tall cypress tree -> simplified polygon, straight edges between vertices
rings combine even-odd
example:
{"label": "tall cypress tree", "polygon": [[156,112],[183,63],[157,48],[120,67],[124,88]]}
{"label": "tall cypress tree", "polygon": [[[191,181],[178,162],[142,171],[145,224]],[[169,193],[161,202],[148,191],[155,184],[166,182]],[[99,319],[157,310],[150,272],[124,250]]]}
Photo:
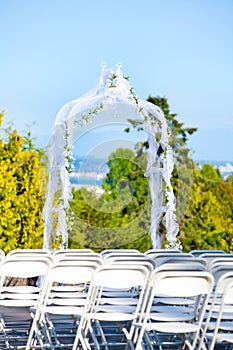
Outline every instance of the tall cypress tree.
{"label": "tall cypress tree", "polygon": [[2,128],[4,113],[0,113],[0,125],[2,133],[0,136],[0,246],[6,253],[13,249],[20,248],[41,248],[43,237],[43,223],[41,214],[43,206],[43,202],[41,194],[40,181],[40,153],[33,148],[32,143],[28,143],[28,139],[23,136],[18,135],[17,131],[11,128],[5,129]]}

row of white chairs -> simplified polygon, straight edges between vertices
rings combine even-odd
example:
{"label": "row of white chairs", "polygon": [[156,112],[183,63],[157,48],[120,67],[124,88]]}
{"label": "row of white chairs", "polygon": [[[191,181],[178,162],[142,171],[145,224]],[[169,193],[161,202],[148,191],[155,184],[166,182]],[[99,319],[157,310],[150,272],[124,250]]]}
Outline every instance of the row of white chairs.
{"label": "row of white chairs", "polygon": [[[169,252],[170,262],[168,256],[159,262],[145,254],[134,251],[103,251],[101,255],[88,250],[73,250],[59,251],[53,254],[44,251],[25,250],[12,252],[3,258],[0,267],[1,288],[0,293],[1,324],[2,342],[6,349],[16,348],[31,349],[57,349],[61,348],[72,349],[111,349],[111,338],[115,346],[118,340],[121,345],[123,339],[115,340],[121,329],[120,337],[124,336],[124,344],[130,349],[154,349],[154,345],[161,347],[170,344],[178,349],[186,344],[189,349],[213,349],[217,342],[231,342],[232,337],[229,332],[233,309],[232,290],[233,274],[230,263],[226,262],[222,265],[217,266],[211,271],[207,271],[207,264],[201,260],[200,264],[196,263],[197,258],[190,263],[184,262],[195,257],[181,253]],[[39,276],[39,283],[35,286],[8,286],[9,277],[28,279]],[[219,315],[224,315],[227,325],[218,320]],[[113,324],[119,328],[111,333]],[[228,312],[225,311],[226,300],[228,304]],[[161,256],[167,253],[160,251]],[[224,335],[220,338],[220,330]]]}

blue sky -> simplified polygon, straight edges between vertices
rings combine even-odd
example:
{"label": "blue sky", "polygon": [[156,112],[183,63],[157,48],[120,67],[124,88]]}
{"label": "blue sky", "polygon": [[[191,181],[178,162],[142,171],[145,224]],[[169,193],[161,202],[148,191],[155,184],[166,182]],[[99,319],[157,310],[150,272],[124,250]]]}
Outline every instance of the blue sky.
{"label": "blue sky", "polygon": [[167,96],[172,112],[179,114],[177,118],[187,126],[198,126],[198,132],[190,138],[189,146],[194,150],[193,158],[197,160],[214,160],[233,161],[233,0],[227,0],[84,0],[0,0],[0,109],[6,108],[5,124],[12,120],[19,133],[35,121],[31,131],[37,139],[36,143],[40,146],[45,146],[51,133],[55,117],[60,108],[69,101],[82,95],[97,84],[100,72],[100,65],[104,60],[108,67],[114,67],[116,63],[122,62],[124,74],[128,76],[139,97],[144,100],[149,96]]}

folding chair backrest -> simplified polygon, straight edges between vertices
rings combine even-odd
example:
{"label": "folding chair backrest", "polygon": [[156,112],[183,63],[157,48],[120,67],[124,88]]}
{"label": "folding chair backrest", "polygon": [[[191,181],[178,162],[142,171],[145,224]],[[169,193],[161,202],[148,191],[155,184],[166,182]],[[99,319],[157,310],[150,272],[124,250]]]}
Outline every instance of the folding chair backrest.
{"label": "folding chair backrest", "polygon": [[155,264],[152,259],[145,257],[146,256],[140,257],[142,256],[135,257],[129,256],[131,257],[122,257],[121,256],[117,257],[107,258],[105,262],[111,264],[115,264],[136,265],[141,265],[145,266],[150,270],[152,271],[155,267]]}
{"label": "folding chair backrest", "polygon": [[231,265],[232,263],[233,265],[233,255],[227,255],[227,254],[222,257],[218,257],[212,260],[211,261],[209,265],[209,270],[211,271],[217,267],[227,264]]}
{"label": "folding chair backrest", "polygon": [[161,264],[172,263],[176,263],[181,264],[183,263],[187,265],[188,264],[201,265],[205,267],[206,269],[207,265],[206,260],[204,259],[187,256],[183,256],[183,254],[175,256],[170,256],[162,260],[159,264],[159,267]]}
{"label": "folding chair backrest", "polygon": [[191,250],[190,253],[194,256],[199,256],[203,254],[214,254],[212,253],[219,254],[225,254],[227,253],[223,250]]}
{"label": "folding chair backrest", "polygon": [[193,256],[189,253],[180,253],[174,252],[173,254],[169,253],[157,253],[153,255],[154,254],[149,254],[148,257],[149,257],[154,260],[154,261],[156,264],[156,266],[158,266],[167,258],[175,257],[179,256],[184,258],[187,257],[191,258]]}
{"label": "folding chair backrest", "polygon": [[60,263],[64,261],[76,262],[78,261],[82,262],[87,262],[87,261],[95,263],[98,265],[102,265],[104,262],[101,256],[99,255],[91,255],[93,254],[85,255],[86,254],[79,255],[70,253],[69,255],[68,253],[64,255],[57,255],[59,256],[53,258],[57,259],[55,261],[60,262]]}
{"label": "folding chair backrest", "polygon": [[51,256],[51,255],[50,251],[41,249],[17,249],[10,251],[7,255],[7,257],[14,256],[12,255],[17,256],[22,255],[24,256],[29,255],[30,257],[31,253],[33,255],[35,255],[35,254],[39,256],[39,255],[44,256]]}
{"label": "folding chair backrest", "polygon": [[229,304],[233,305],[233,277],[232,279],[227,281],[229,282],[225,285],[224,292],[223,296],[225,304]]}
{"label": "folding chair backrest", "polygon": [[204,253],[206,254],[202,254],[198,257],[206,260],[207,264],[207,269],[210,269],[211,267],[212,262],[216,259],[219,258],[223,258],[223,257],[225,258],[232,259],[232,256],[230,254],[222,253]]}
{"label": "folding chair backrest", "polygon": [[127,252],[129,253],[118,252],[120,253],[110,253],[103,256],[104,261],[108,262],[109,261],[111,260],[112,261],[116,258],[135,258],[140,259],[140,258],[144,259],[145,257],[145,255],[141,253],[137,252],[139,253]]}
{"label": "folding chair backrest", "polygon": [[150,249],[144,252],[144,254],[148,256],[155,256],[155,255],[164,253],[166,254],[181,253],[183,252],[177,249]]}
{"label": "folding chair backrest", "polygon": [[62,260],[55,263],[50,269],[46,278],[46,282],[56,282],[62,284],[72,284],[85,283],[91,281],[94,271],[99,265],[98,263],[90,261],[78,261]]}
{"label": "folding chair backrest", "polygon": [[233,266],[229,266],[225,265],[227,266],[220,266],[211,272],[214,277],[215,281],[216,291],[216,293],[222,293],[224,292],[225,284],[227,284],[230,278],[233,282]]}
{"label": "folding chair backrest", "polygon": [[180,262],[167,262],[169,263],[164,263],[160,265],[157,267],[156,268],[157,271],[206,271],[206,267],[203,265],[195,262],[191,264],[192,263]]}
{"label": "folding chair backrest", "polygon": [[214,282],[214,278],[209,272],[205,271],[159,271],[155,270],[152,274],[150,281],[151,285],[152,285],[154,294],[159,295],[181,297],[191,297],[200,295],[205,294],[209,294],[212,290]]}
{"label": "folding chair backrest", "polygon": [[116,253],[110,253],[103,255],[103,259],[106,261],[110,260],[109,259],[121,257],[123,258],[126,257],[124,258],[133,257],[131,258],[145,257],[144,254],[143,254],[139,252],[136,253],[132,252],[118,252]]}
{"label": "folding chair backrest", "polygon": [[88,254],[94,254],[93,250],[89,249],[61,249],[63,250],[58,250],[54,251],[52,255],[55,257],[57,257],[61,255],[72,254],[82,255],[83,254],[87,255]]}
{"label": "folding chair backrest", "polygon": [[[39,257],[32,259],[29,257],[22,258],[22,257],[11,256],[6,258],[4,262],[0,266],[0,276],[1,280],[0,293],[1,294],[0,303],[1,306],[10,307],[27,307],[34,306],[39,297],[39,293],[42,291],[43,287],[44,279],[48,272],[51,266],[51,261],[45,257]],[[34,282],[31,286],[30,279],[34,279]]]}
{"label": "folding chair backrest", "polygon": [[51,264],[51,260],[49,258],[41,256],[37,256],[29,257],[31,256],[23,257],[22,256],[18,257],[13,255],[11,256],[7,256],[5,260],[0,267],[0,274],[2,277],[7,276],[18,278],[29,278],[41,276],[46,274]]}
{"label": "folding chair backrest", "polygon": [[136,286],[143,285],[148,281],[149,271],[145,266],[139,265],[131,265],[124,264],[120,265],[105,265],[97,269],[95,273],[91,282],[91,286],[100,286],[110,288],[118,288],[116,289],[123,288],[121,289],[131,288]]}
{"label": "folding chair backrest", "polygon": [[125,254],[132,253],[141,253],[136,249],[106,249],[101,252],[99,253],[103,256],[105,256],[109,254],[116,253],[114,254],[125,253]]}

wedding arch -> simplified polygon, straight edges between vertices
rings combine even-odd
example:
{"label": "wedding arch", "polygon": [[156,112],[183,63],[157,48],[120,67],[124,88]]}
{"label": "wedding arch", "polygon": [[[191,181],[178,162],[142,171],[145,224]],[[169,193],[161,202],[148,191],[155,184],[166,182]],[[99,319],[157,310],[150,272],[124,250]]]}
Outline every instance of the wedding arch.
{"label": "wedding arch", "polygon": [[[161,109],[150,102],[139,99],[130,83],[128,78],[124,76],[120,64],[110,70],[103,64],[101,71],[99,81],[96,87],[83,96],[64,105],[57,114],[53,128],[51,137],[46,149],[48,160],[48,176],[47,193],[43,211],[44,229],[44,249],[50,249],[51,244],[58,234],[62,236],[62,247],[68,248],[67,212],[71,198],[71,186],[69,172],[72,165],[72,149],[75,142],[81,134],[87,132],[90,127],[111,122],[118,123],[133,121],[139,124],[146,131],[148,143],[147,158],[147,167],[145,175],[148,179],[151,199],[151,218],[149,234],[154,248],[161,248],[161,236],[157,229],[161,221],[166,229],[166,237],[171,247],[176,247],[176,239],[179,229],[175,215],[176,201],[170,180],[174,164],[172,149],[169,144],[169,128]],[[59,192],[59,200],[57,197]]]}

